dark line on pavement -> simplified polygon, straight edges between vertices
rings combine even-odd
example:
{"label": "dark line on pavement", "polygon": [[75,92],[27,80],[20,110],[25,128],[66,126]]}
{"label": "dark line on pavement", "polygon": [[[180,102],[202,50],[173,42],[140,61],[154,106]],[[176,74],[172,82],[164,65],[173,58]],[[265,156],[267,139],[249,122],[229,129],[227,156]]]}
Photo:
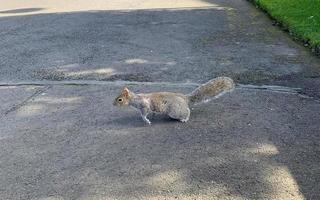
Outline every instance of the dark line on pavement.
{"label": "dark line on pavement", "polygon": [[18,109],[27,104],[27,102],[40,94],[44,92],[53,86],[47,86],[43,88],[41,88],[39,89],[30,96],[20,103],[12,106],[11,108],[4,112],[3,116],[5,116],[10,113]]}

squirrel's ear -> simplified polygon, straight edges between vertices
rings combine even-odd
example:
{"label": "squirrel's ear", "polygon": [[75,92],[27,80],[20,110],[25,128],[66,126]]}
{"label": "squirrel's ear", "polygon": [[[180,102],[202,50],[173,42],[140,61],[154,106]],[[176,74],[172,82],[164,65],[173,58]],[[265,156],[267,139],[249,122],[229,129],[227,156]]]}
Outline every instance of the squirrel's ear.
{"label": "squirrel's ear", "polygon": [[130,92],[128,88],[126,87],[124,87],[122,91],[123,95],[128,96],[129,96],[129,92]]}

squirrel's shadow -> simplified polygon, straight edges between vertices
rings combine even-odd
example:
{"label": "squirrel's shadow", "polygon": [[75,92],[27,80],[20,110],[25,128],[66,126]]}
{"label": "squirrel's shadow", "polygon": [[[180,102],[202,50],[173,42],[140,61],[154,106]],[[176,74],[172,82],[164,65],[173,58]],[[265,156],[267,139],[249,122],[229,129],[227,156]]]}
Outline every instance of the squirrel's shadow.
{"label": "squirrel's shadow", "polygon": [[[115,124],[120,126],[131,127],[136,127],[147,126],[149,125],[145,123],[139,115],[134,115],[130,116],[126,116],[112,120],[112,124]],[[149,114],[148,117],[152,124],[162,124],[181,123],[179,120],[173,119],[165,115],[157,114],[153,113],[155,114]]]}

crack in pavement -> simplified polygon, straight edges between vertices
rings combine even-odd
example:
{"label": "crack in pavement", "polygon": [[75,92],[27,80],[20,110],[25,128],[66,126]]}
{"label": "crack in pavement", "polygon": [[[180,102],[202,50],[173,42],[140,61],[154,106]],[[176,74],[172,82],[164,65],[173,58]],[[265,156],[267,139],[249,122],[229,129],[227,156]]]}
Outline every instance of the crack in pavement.
{"label": "crack in pavement", "polygon": [[[67,81],[37,81],[15,82],[0,82],[0,87],[15,86],[48,86],[42,91],[40,93],[48,89],[52,86],[57,85],[79,85],[77,86],[86,85],[96,85],[117,86],[147,86],[178,87],[176,88],[183,87],[197,87],[202,84],[190,82],[184,83],[160,82],[149,82],[127,81],[106,81],[84,80],[69,80]],[[237,84],[235,89],[246,90],[256,90],[272,92],[290,94],[297,95],[302,98],[309,99],[320,103],[320,99],[316,97],[311,96],[304,94],[302,88],[288,87],[276,85],[263,85],[241,84]],[[25,101],[27,101],[38,94],[37,92]],[[5,112],[5,115],[10,112],[12,108],[14,110],[12,107],[9,111]]]}
{"label": "crack in pavement", "polygon": [[245,89],[254,90],[263,90],[271,92],[284,93],[292,94],[297,95],[302,98],[309,99],[314,100],[312,101],[319,102],[320,104],[320,100],[319,98],[307,95],[303,92],[303,89],[299,88],[288,87],[273,85],[262,85],[260,86],[248,84],[249,85],[241,84],[237,84],[237,89],[242,89],[247,90]]}
{"label": "crack in pavement", "polygon": [[20,108],[28,103],[28,101],[39,95],[47,90],[53,86],[50,85],[48,85],[42,88],[36,90],[38,91],[36,91],[31,95],[21,102],[21,103],[14,105],[6,111],[4,112],[2,116],[0,116],[0,118],[5,116],[14,111]]}
{"label": "crack in pavement", "polygon": [[180,87],[184,87],[182,86],[191,87],[195,87],[201,85],[201,84],[189,82],[190,83],[182,83],[162,82],[148,82],[128,81],[105,81],[85,80],[72,80],[68,81],[36,81],[16,82],[0,82],[0,87],[3,86],[24,86],[28,85],[35,86],[58,85],[108,85],[113,86],[134,85],[155,86],[161,86]]}
{"label": "crack in pavement", "polygon": [[271,91],[276,92],[285,93],[296,94],[300,94],[302,90],[301,88],[286,87],[282,86],[272,85],[260,85],[242,84],[237,84],[237,88],[240,89],[263,90]]}

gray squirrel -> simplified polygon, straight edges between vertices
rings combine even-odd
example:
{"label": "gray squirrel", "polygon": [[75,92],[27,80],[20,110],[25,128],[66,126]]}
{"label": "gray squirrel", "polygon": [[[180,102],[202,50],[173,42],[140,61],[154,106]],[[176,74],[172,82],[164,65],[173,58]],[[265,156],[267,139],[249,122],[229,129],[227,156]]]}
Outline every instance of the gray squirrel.
{"label": "gray squirrel", "polygon": [[217,97],[227,92],[231,92],[235,87],[234,81],[228,77],[217,77],[200,86],[190,93],[186,94],[179,93],[167,92],[143,93],[137,94],[131,91],[126,87],[123,88],[119,96],[116,97],[113,103],[114,106],[130,106],[140,111],[141,117],[147,124],[151,124],[150,120],[147,118],[148,114],[155,112],[167,115],[171,118],[176,119],[182,122],[188,122],[190,115],[190,110],[189,105],[201,102],[211,97]]}

